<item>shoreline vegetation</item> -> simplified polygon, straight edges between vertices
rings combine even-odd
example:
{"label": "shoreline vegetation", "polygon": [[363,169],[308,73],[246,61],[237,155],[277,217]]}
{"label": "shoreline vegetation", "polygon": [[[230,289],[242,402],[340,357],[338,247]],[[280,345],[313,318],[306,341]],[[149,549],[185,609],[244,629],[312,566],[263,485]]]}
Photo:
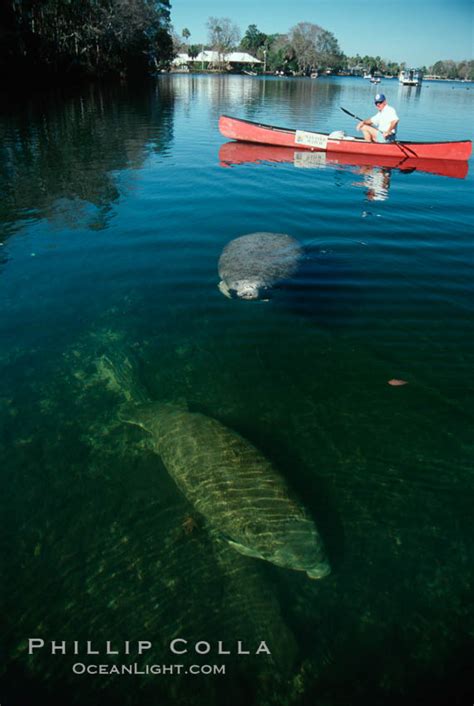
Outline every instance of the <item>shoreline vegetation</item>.
{"label": "shoreline vegetation", "polygon": [[[112,78],[140,80],[160,72],[221,73],[246,73],[252,75],[308,76],[332,75],[396,77],[407,64],[373,56],[348,56],[342,51],[334,34],[311,22],[300,22],[283,34],[266,34],[253,24],[248,27],[243,37],[238,26],[229,18],[209,17],[207,21],[208,41],[204,44],[192,44],[190,29],[184,28],[179,35],[171,23],[171,0],[7,0],[0,10],[0,64],[5,86],[23,91],[26,85],[35,87],[72,85],[85,80]],[[474,61],[442,60],[430,66],[419,67],[428,79],[474,81]],[[227,62],[228,53],[235,51],[244,52],[251,61]],[[213,51],[213,61],[195,61],[205,51]],[[178,55],[189,58],[177,66],[176,61]]]}
{"label": "shoreline vegetation", "polygon": [[6,0],[0,11],[0,70],[7,85],[24,89],[25,85],[68,85],[84,80],[108,78],[145,77],[169,64],[173,57],[170,17],[170,0],[21,0]]}
{"label": "shoreline vegetation", "polygon": [[[312,76],[298,72],[292,73],[293,72],[286,73],[283,71],[268,71],[264,72],[253,69],[253,74],[249,71],[238,68],[232,69],[219,69],[210,67],[202,68],[197,67],[186,69],[178,68],[162,69],[160,73],[174,75],[181,75],[185,74],[192,75],[233,75],[264,76],[270,78],[274,77],[297,78],[316,78],[315,74]],[[470,83],[474,83],[474,79],[448,78],[439,76],[427,75],[423,75],[423,81],[447,82]],[[362,74],[348,72],[343,70],[339,71],[325,71],[316,77],[320,78],[325,76],[328,77],[363,78]],[[398,79],[397,75],[381,75],[380,78],[391,79]],[[374,77],[378,77],[377,73]]]}

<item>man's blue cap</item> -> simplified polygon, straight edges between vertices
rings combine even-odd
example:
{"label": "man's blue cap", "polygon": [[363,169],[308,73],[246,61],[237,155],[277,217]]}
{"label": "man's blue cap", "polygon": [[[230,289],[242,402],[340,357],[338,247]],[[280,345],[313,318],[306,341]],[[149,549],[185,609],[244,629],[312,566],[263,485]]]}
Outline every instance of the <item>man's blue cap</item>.
{"label": "man's blue cap", "polygon": [[385,95],[383,93],[379,93],[375,95],[374,102],[375,104],[380,103],[385,101],[386,99]]}

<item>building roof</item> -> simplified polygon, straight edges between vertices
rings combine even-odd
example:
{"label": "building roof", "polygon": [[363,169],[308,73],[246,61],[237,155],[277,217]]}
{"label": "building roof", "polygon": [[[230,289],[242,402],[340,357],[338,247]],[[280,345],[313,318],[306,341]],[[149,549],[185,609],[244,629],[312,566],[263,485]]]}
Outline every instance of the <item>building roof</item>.
{"label": "building roof", "polygon": [[191,59],[188,54],[184,53],[178,53],[178,55],[173,59],[172,64],[176,66],[179,66],[188,64],[191,60]]}
{"label": "building roof", "polygon": [[231,52],[220,56],[217,51],[206,50],[199,53],[195,58],[191,58],[187,53],[179,53],[176,58],[172,62],[173,65],[178,66],[194,62],[200,62],[217,63],[222,60],[228,63],[261,64],[260,60],[246,52]]}
{"label": "building roof", "polygon": [[253,63],[258,64],[262,63],[262,61],[253,56],[248,53],[244,52],[233,52],[225,56],[226,60],[231,63],[233,62],[238,63]]}

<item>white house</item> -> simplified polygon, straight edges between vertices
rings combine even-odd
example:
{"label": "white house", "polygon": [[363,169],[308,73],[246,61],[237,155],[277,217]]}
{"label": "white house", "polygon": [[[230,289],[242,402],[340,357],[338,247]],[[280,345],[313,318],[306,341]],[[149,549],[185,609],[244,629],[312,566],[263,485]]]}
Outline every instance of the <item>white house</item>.
{"label": "white house", "polygon": [[172,66],[174,66],[179,67],[188,65],[192,60],[187,53],[178,53],[178,55],[174,58],[172,62]]}
{"label": "white house", "polygon": [[187,53],[179,53],[176,58],[172,61],[172,66],[181,67],[188,65],[191,63],[199,63],[218,64],[222,62],[229,64],[246,64],[253,65],[262,64],[263,62],[257,58],[245,52],[232,52],[221,55],[216,51],[206,50],[200,52],[195,58],[191,58]]}

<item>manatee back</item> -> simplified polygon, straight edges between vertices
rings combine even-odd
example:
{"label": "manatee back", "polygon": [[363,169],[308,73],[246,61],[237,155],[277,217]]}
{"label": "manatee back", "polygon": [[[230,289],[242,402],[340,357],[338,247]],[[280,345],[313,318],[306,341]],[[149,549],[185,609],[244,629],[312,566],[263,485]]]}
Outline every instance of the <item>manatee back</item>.
{"label": "manatee back", "polygon": [[[205,415],[178,410],[164,409],[160,412],[159,435],[155,439],[156,447],[167,469],[189,501],[239,552],[261,558],[276,557],[290,545],[304,546],[306,552],[309,546],[318,545],[320,541],[315,525],[302,506],[292,495],[283,477],[260,451],[237,433]],[[288,563],[282,558],[282,565]]]}
{"label": "manatee back", "polygon": [[238,281],[256,282],[261,287],[269,287],[281,280],[288,278],[296,271],[302,252],[301,246],[296,240],[285,234],[262,232],[257,232],[242,236],[231,241],[226,245],[219,259],[218,268],[219,275],[230,289]]}

